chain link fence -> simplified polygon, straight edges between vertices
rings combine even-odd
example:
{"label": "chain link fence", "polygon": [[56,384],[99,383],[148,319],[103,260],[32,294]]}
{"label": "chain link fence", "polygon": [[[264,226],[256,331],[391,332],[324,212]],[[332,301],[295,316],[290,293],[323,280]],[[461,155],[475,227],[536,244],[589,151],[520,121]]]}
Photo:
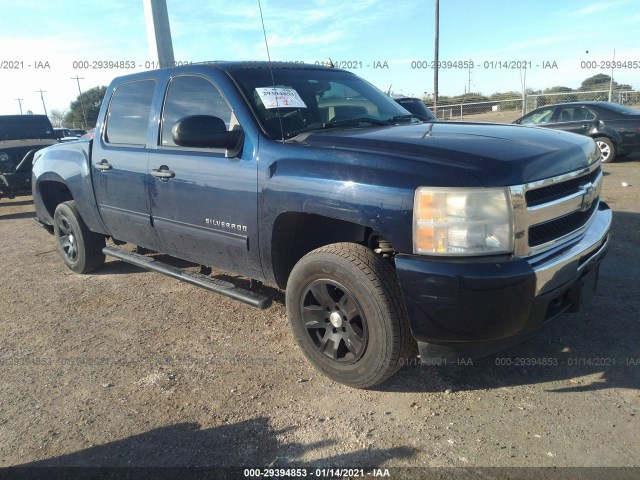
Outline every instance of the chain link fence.
{"label": "chain link fence", "polygon": [[[528,94],[521,98],[514,98],[476,102],[469,102],[450,104],[438,103],[435,113],[440,120],[480,122],[511,123],[526,113],[540,107],[560,103],[582,101],[609,101],[609,90],[593,90],[591,91],[575,91],[556,93]],[[615,90],[610,93],[612,102],[640,108],[640,91]]]}
{"label": "chain link fence", "polygon": [[[610,90],[595,90],[591,91],[580,91],[556,93],[534,94],[526,95],[525,109],[525,113],[540,107],[559,103],[587,101],[609,101]],[[611,101],[615,103],[623,104],[632,106],[640,104],[640,92],[636,91],[621,90],[617,91],[611,91]]]}
{"label": "chain link fence", "polygon": [[522,116],[523,106],[523,102],[522,98],[511,98],[511,99],[464,103],[445,105],[447,104],[438,104],[436,114],[439,119],[453,121],[485,122],[510,123]]}

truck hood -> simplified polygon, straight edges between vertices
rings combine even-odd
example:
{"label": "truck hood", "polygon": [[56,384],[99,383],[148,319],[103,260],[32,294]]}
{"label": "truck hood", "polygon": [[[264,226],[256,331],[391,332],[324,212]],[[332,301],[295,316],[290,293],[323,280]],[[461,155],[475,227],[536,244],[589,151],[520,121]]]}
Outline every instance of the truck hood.
{"label": "truck hood", "polygon": [[416,125],[328,130],[300,135],[294,140],[298,143],[318,147],[366,152],[421,160],[422,162],[462,168],[475,176],[486,186],[518,185],[555,176],[590,165],[600,156],[594,141],[588,137],[560,131],[515,125],[469,123],[457,122],[443,122]]}

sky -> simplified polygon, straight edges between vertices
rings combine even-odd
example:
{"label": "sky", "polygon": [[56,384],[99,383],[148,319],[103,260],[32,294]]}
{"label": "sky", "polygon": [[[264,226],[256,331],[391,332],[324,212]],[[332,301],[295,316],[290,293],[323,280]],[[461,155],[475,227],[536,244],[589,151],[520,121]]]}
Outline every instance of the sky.
{"label": "sky", "polygon": [[[630,62],[627,67],[614,70],[614,80],[640,90],[640,0],[440,0],[439,61],[448,63],[439,70],[439,94],[453,96],[469,90],[487,95],[497,92],[522,91],[522,87],[540,89],[558,85],[578,88],[583,80],[598,73],[612,74],[610,69],[601,69],[602,63],[614,59]],[[30,110],[37,114],[55,109],[64,111],[78,95],[78,79],[82,90],[108,84],[114,77],[145,70],[151,60],[142,0],[120,0],[97,2],[62,0],[0,0],[0,114],[16,114]],[[350,69],[382,90],[412,96],[432,95],[434,88],[432,62],[434,58],[435,0],[352,0],[344,3],[333,0],[261,0],[268,47],[273,61],[325,62],[329,57],[335,65]],[[267,56],[258,0],[166,0],[176,62],[193,62],[213,60],[267,60]],[[113,64],[125,65],[125,61],[136,68],[113,68]],[[528,69],[511,68],[525,65]]]}

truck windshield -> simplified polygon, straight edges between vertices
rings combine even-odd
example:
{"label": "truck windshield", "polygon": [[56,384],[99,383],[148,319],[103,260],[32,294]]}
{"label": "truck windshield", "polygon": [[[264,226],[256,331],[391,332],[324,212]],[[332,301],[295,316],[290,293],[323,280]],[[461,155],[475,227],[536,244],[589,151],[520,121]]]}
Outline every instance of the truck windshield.
{"label": "truck windshield", "polygon": [[9,115],[7,116],[0,116],[0,141],[30,139],[55,139],[56,137],[50,122],[46,116],[42,115]]}
{"label": "truck windshield", "polygon": [[314,68],[275,68],[271,70],[267,67],[259,66],[255,68],[239,68],[229,72],[239,85],[259,122],[267,133],[274,139],[290,138],[300,133],[327,128],[345,127],[346,128],[388,125],[402,121],[419,121],[386,95],[364,80],[349,72],[322,67]]}

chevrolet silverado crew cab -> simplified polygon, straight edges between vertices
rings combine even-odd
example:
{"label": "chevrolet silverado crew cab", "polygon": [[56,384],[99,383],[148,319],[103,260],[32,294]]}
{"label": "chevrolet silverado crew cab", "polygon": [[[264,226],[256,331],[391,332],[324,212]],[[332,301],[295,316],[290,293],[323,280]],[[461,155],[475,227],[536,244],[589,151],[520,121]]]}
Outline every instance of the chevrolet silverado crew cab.
{"label": "chevrolet silverado crew cab", "polygon": [[[271,298],[202,273],[210,266],[286,289],[286,311],[294,338],[309,362],[332,379],[356,387],[371,387],[392,376],[418,348],[422,362],[487,354],[508,346],[563,312],[576,311],[595,289],[599,266],[608,246],[612,212],[600,199],[602,175],[598,149],[591,138],[563,132],[511,125],[423,122],[367,82],[347,71],[322,66],[235,62],[215,62],[138,73],[114,79],[105,94],[93,140],[64,143],[39,151],[33,167],[33,193],[38,221],[53,233],[62,260],[73,272],[86,273],[101,267],[107,254],[265,309]],[[205,266],[200,273],[159,262],[156,256],[122,248],[123,242]]]}

